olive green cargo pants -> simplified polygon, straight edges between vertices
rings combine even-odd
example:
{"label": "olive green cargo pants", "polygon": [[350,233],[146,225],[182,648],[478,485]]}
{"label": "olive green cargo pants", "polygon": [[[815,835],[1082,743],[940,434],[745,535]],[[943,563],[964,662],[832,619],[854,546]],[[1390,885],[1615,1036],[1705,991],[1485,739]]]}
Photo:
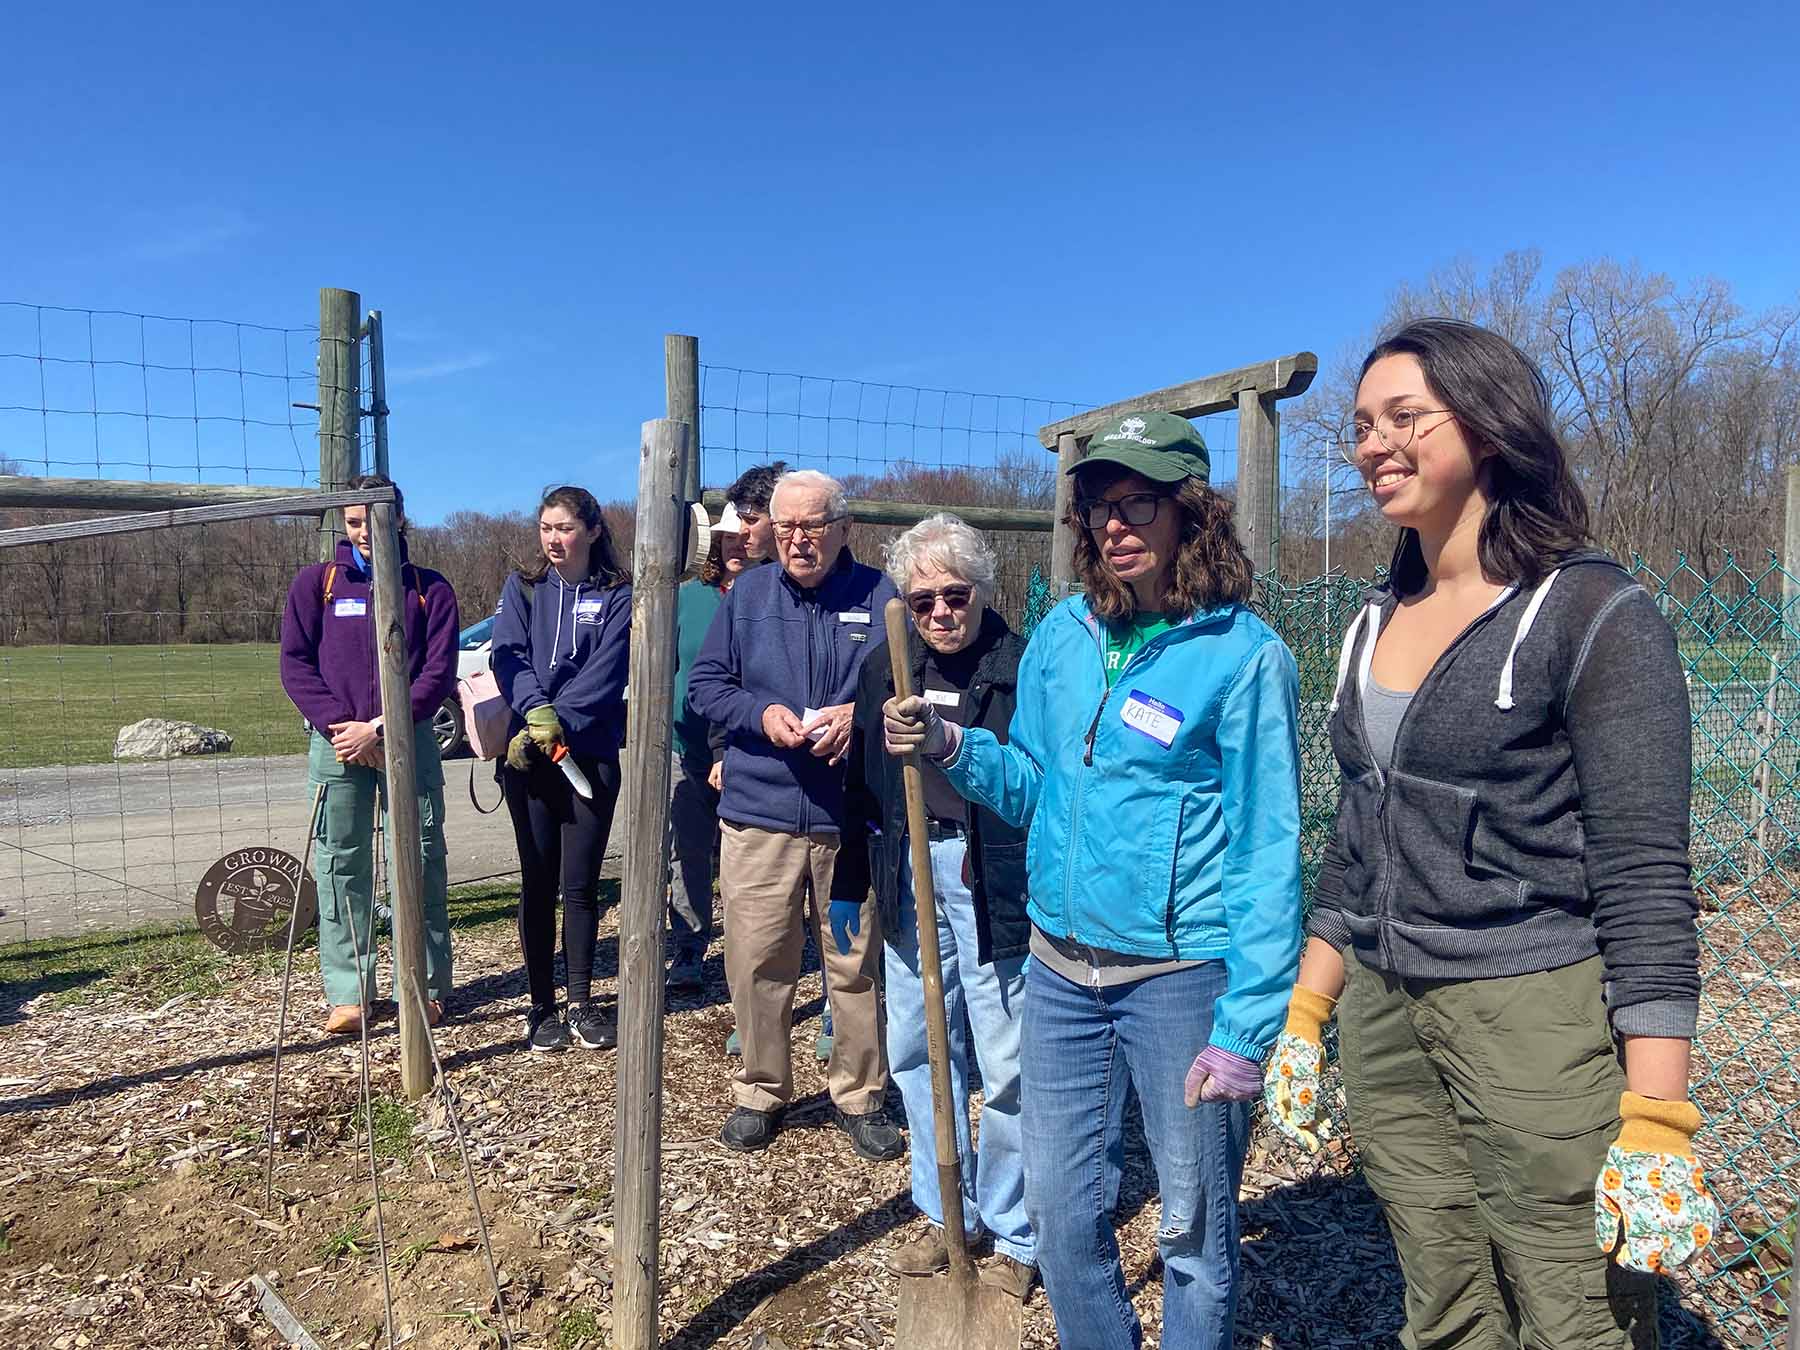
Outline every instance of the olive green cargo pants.
{"label": "olive green cargo pants", "polygon": [[[356,1005],[360,991],[375,998],[376,962],[373,919],[374,828],[377,805],[385,793],[385,774],[371,767],[337,762],[328,737],[314,732],[309,749],[309,783],[315,790],[322,785],[325,791],[315,835],[313,868],[319,901],[319,947],[321,972],[327,998],[335,1005]],[[447,909],[447,852],[444,828],[443,770],[430,722],[415,723],[415,765],[422,868],[427,998],[443,999],[452,987],[451,945]],[[388,838],[390,873],[394,841]]]}
{"label": "olive green cargo pants", "polygon": [[1399,980],[1364,967],[1346,951],[1347,985],[1337,1011],[1348,1117],[1366,1177],[1382,1203],[1406,1280],[1406,1350],[1607,1350],[1656,1346],[1655,1282],[1617,1266],[1595,1246],[1592,1208],[1596,1175],[1618,1130],[1623,1070],[1603,1005],[1601,960],[1597,957],[1554,971],[1502,978],[1455,981]]}

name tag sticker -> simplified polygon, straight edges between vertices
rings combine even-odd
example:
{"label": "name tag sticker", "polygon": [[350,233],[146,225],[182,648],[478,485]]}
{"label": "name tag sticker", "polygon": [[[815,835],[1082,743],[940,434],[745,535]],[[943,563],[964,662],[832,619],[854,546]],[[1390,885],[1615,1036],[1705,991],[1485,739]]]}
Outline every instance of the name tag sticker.
{"label": "name tag sticker", "polygon": [[334,601],[334,615],[338,617],[364,617],[367,613],[367,600],[357,598],[355,599],[339,599]]}
{"label": "name tag sticker", "polygon": [[573,608],[573,614],[576,622],[597,622],[601,615],[604,603],[601,599],[596,598],[591,600],[585,599],[577,601]]}
{"label": "name tag sticker", "polygon": [[926,701],[937,706],[948,707],[955,707],[960,705],[961,695],[955,691],[935,689],[929,689],[923,692]]}
{"label": "name tag sticker", "polygon": [[1121,707],[1120,717],[1124,724],[1156,741],[1166,749],[1170,748],[1185,716],[1179,709],[1140,692],[1132,692]]}
{"label": "name tag sticker", "polygon": [[838,614],[839,623],[853,623],[868,624],[872,620],[869,611],[845,611]]}

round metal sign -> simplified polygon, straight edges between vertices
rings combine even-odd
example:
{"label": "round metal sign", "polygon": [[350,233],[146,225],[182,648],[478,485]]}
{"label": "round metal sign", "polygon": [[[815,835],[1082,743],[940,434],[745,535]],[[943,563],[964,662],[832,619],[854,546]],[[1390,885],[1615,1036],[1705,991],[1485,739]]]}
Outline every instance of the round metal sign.
{"label": "round metal sign", "polygon": [[298,927],[303,932],[318,920],[316,885],[297,857],[277,849],[256,847],[237,850],[215,862],[201,879],[196,895],[195,910],[200,929],[212,943],[230,953],[248,953],[285,947],[291,917],[298,911]]}

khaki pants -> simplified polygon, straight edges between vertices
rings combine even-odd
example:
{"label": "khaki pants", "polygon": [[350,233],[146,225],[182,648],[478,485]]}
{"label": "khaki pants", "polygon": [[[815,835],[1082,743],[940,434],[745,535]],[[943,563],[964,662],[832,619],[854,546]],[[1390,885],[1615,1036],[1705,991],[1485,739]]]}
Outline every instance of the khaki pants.
{"label": "khaki pants", "polygon": [[1657,1345],[1654,1282],[1617,1266],[1594,1245],[1594,1180],[1620,1125],[1616,1107],[1625,1081],[1602,1001],[1602,961],[1597,957],[1554,971],[1512,977],[1459,981],[1403,981],[1369,970],[1346,952],[1347,986],[1338,1008],[1342,1067],[1350,1126],[1367,1179],[1383,1205],[1406,1281],[1406,1350],[1456,1346],[1472,1350],[1612,1350]]}
{"label": "khaki pants", "polygon": [[791,1029],[796,986],[801,970],[805,927],[809,922],[822,955],[833,1020],[833,1049],[827,1072],[831,1098],[845,1114],[862,1115],[881,1107],[887,1081],[876,977],[882,950],[877,909],[871,899],[863,902],[860,927],[848,955],[840,955],[825,920],[839,844],[836,835],[799,835],[721,822],[720,888],[724,912],[725,966],[743,1055],[733,1080],[736,1105],[768,1112],[792,1100]]}

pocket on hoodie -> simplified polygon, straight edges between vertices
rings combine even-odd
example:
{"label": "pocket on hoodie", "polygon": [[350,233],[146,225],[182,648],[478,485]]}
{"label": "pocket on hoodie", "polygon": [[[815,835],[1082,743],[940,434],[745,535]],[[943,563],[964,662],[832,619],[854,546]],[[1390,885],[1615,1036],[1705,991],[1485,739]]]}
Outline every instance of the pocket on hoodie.
{"label": "pocket on hoodie", "polygon": [[1474,790],[1399,772],[1390,772],[1386,809],[1396,871],[1393,880],[1392,917],[1403,923],[1481,926],[1512,921],[1525,906],[1527,888],[1520,879],[1489,865],[1477,865],[1471,849],[1480,805]]}
{"label": "pocket on hoodie", "polygon": [[1371,772],[1346,782],[1339,804],[1335,830],[1345,840],[1339,908],[1349,914],[1370,914],[1374,907],[1370,893],[1377,879],[1374,870],[1365,860],[1365,850],[1384,848],[1379,838],[1381,826],[1377,814],[1381,789],[1378,776]]}

